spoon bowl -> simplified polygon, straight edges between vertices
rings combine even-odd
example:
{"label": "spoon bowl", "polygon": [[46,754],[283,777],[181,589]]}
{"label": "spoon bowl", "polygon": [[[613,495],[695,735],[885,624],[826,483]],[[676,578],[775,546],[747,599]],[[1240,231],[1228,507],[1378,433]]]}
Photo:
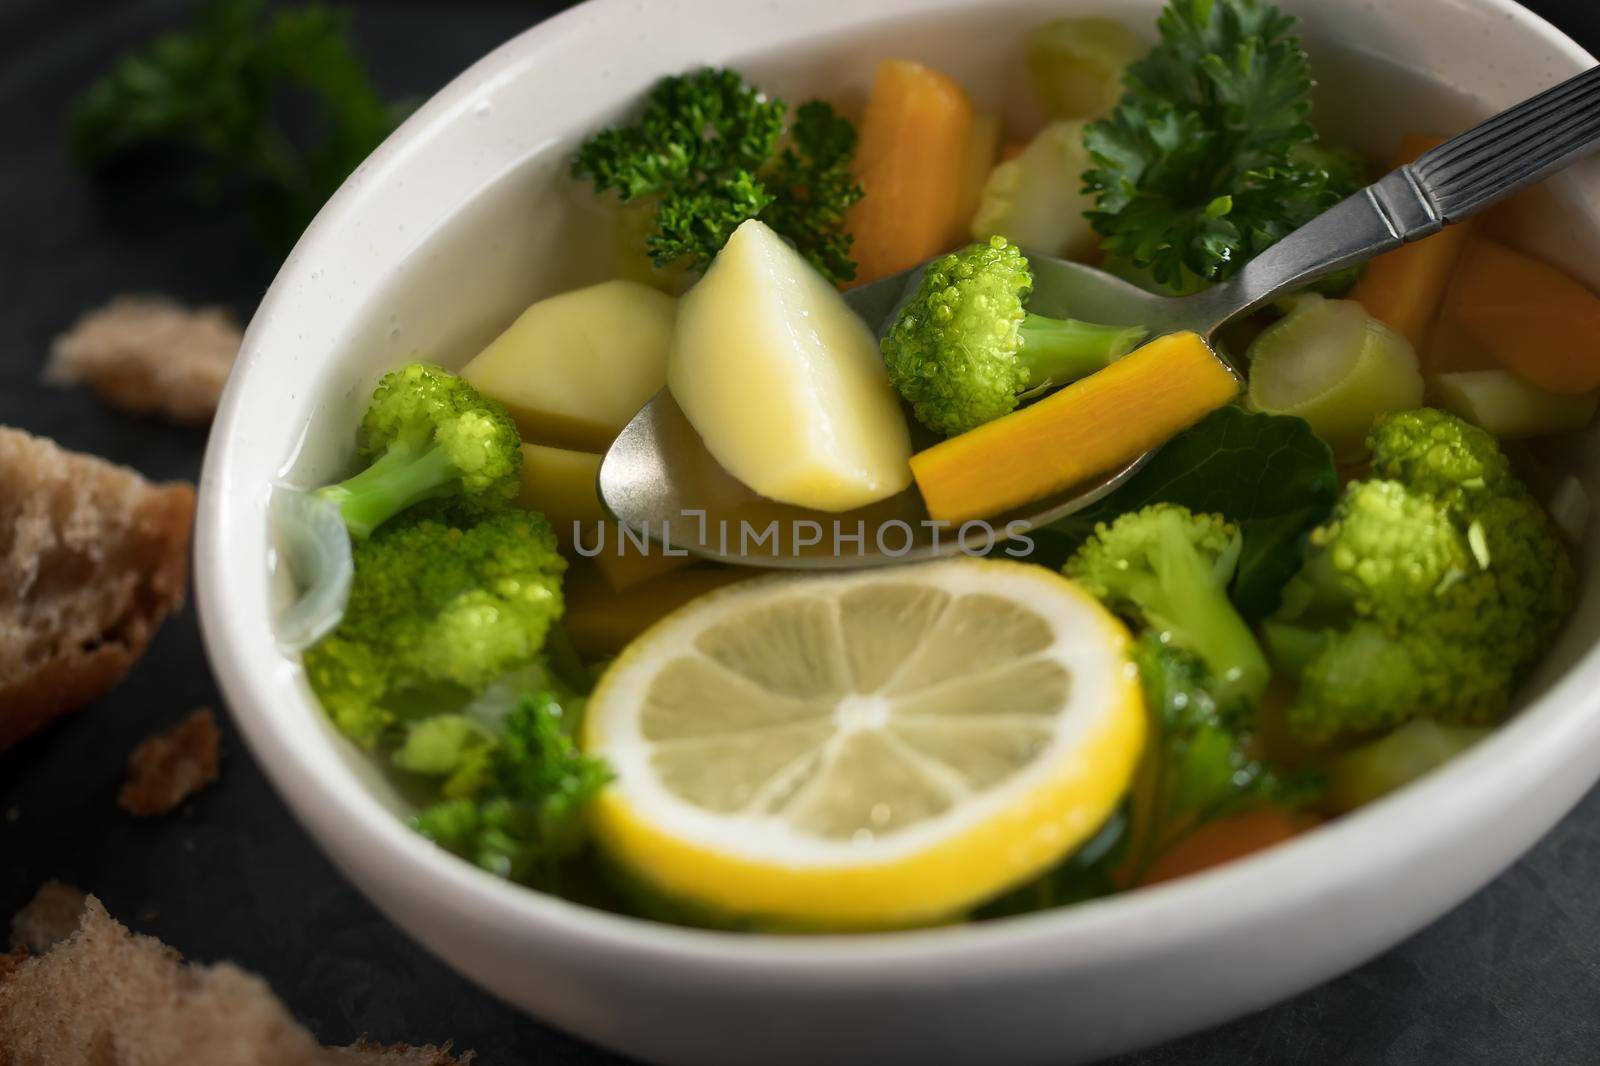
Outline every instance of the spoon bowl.
{"label": "spoon bowl", "polygon": [[[598,474],[600,497],[614,518],[675,552],[683,551],[717,561],[786,569],[832,570],[929,560],[961,552],[980,552],[1093,504],[1126,481],[1146,461],[1143,455],[1087,484],[982,521],[955,526],[931,518],[915,485],[867,507],[834,514],[777,502],[756,493],[726,471],[712,456],[667,389],[663,389],[627,424],[606,453]],[[1172,306],[1189,302],[1154,296],[1114,276],[1077,263],[1045,257],[1030,257],[1036,280],[1030,308],[1048,314],[1067,314],[1112,324],[1174,321],[1166,330],[1190,327],[1172,316]],[[846,292],[845,301],[880,335],[893,321],[901,304],[920,282],[926,264]],[[906,412],[917,450],[938,440]]]}

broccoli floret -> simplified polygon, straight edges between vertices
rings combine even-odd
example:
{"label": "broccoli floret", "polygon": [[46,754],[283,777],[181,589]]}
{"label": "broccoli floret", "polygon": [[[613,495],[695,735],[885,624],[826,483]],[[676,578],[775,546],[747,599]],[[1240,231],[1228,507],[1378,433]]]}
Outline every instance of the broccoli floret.
{"label": "broccoli floret", "polygon": [[1301,681],[1298,695],[1287,716],[1292,731],[1313,743],[1391,729],[1419,716],[1457,725],[1497,721],[1507,711],[1515,686],[1547,645],[1572,607],[1573,577],[1570,561],[1544,510],[1515,478],[1493,439],[1447,413],[1421,409],[1385,417],[1373,430],[1374,470],[1385,477],[1350,483],[1329,522],[1313,531],[1304,568],[1285,591],[1283,606],[1265,631],[1276,661]]}
{"label": "broccoli floret", "polygon": [[1094,535],[1068,560],[1063,571],[1118,612],[1134,618],[1172,644],[1195,654],[1209,670],[1216,697],[1229,705],[1240,698],[1252,703],[1264,688],[1270,674],[1266,658],[1251,631],[1226,594],[1242,547],[1238,530],[1219,515],[1194,514],[1182,506],[1161,503],[1119,516],[1113,523],[1097,525]]}
{"label": "broccoli floret", "polygon": [[503,734],[481,761],[477,787],[471,794],[448,798],[420,812],[411,823],[420,833],[493,873],[548,889],[555,889],[561,861],[582,846],[582,809],[613,776],[603,761],[581,753],[572,738],[582,709],[582,698],[546,691],[526,698],[506,717]]}
{"label": "broccoli floret", "polygon": [[424,500],[454,495],[464,502],[496,506],[517,498],[522,457],[518,429],[503,408],[462,379],[438,367],[417,362],[385,375],[375,390],[362,421],[362,458],[369,464],[361,473],[318,492],[337,501],[352,536],[363,539],[398,512]]}
{"label": "broccoli floret", "polygon": [[1369,441],[1374,475],[1397,480],[1413,490],[1435,498],[1452,507],[1464,507],[1475,493],[1498,494],[1515,485],[1509,461],[1491,435],[1448,413],[1430,407],[1384,415],[1375,421]]}
{"label": "broccoli floret", "polygon": [[1285,591],[1286,613],[1299,617],[1339,619],[1349,614],[1386,619],[1402,616],[1423,599],[1444,594],[1476,568],[1467,542],[1455,525],[1449,509],[1433,497],[1415,492],[1399,481],[1377,479],[1350,483],[1327,522],[1312,531],[1306,564]]}
{"label": "broccoli floret", "polygon": [[1033,282],[1028,261],[1016,247],[999,235],[938,260],[927,268],[917,293],[904,307],[880,345],[891,381],[923,424],[950,437],[1014,411],[1023,394],[1056,386],[1090,374],[1131,350],[1145,336],[1142,328],[1115,327],[1047,317],[1024,310]]}
{"label": "broccoli floret", "polygon": [[1132,828],[1126,871],[1136,884],[1156,861],[1184,837],[1209,821],[1265,806],[1298,807],[1321,792],[1321,780],[1302,774],[1282,775],[1253,754],[1253,706],[1243,695],[1223,700],[1214,689],[1214,677],[1200,658],[1169,643],[1158,633],[1149,630],[1140,637],[1133,654],[1155,730],[1135,791]]}
{"label": "broccoli floret", "polygon": [[345,614],[338,628],[306,653],[305,664],[310,682],[338,727],[359,743],[371,746],[394,720],[393,702],[409,693],[431,689],[476,693],[507,672],[531,663],[540,651],[547,632],[563,611],[561,580],[565,565],[548,522],[536,513],[507,508],[463,524],[447,515],[414,515],[388,524],[354,547],[355,574]]}

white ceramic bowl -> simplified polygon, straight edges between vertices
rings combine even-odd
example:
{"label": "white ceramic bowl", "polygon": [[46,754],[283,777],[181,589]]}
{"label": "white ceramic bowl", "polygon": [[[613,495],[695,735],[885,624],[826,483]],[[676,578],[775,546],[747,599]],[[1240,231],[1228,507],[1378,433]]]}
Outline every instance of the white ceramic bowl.
{"label": "white ceramic bowl", "polygon": [[[654,1061],[686,1064],[1072,1062],[1153,1043],[1279,1000],[1356,965],[1429,922],[1485,883],[1542,835],[1600,776],[1600,598],[1594,536],[1583,546],[1583,601],[1517,717],[1488,742],[1412,788],[1289,844],[1199,877],[1097,903],[986,924],[883,936],[787,938],[694,931],[604,914],[499,881],[434,847],[401,824],[402,800],[325,722],[295,663],[276,650],[268,621],[279,590],[268,575],[267,485],[292,466],[300,477],[325,476],[348,457],[352,421],[376,373],[415,355],[459,363],[537,296],[602,276],[606,243],[573,204],[564,158],[582,135],[625,110],[656,77],[707,63],[731,64],[793,100],[810,91],[859,101],[877,59],[894,54],[926,60],[967,82],[982,104],[1016,97],[1016,51],[1025,29],[1059,14],[1110,13],[1148,31],[1157,0],[808,0],[595,0],[540,25],[486,57],[421,108],[348,182],[313,224],[260,305],[216,421],[203,475],[197,549],[198,593],[210,658],[247,741],[289,804],[343,871],[399,925],[485,989],[589,1040]],[[1380,158],[1406,129],[1453,129],[1590,65],[1594,60],[1547,24],[1508,0],[1290,0],[1324,87],[1320,120],[1338,138]],[[1600,284],[1600,170],[1590,164],[1557,180],[1522,224],[1526,242]],[[1570,469],[1591,482],[1600,471],[1593,436],[1558,450]]]}

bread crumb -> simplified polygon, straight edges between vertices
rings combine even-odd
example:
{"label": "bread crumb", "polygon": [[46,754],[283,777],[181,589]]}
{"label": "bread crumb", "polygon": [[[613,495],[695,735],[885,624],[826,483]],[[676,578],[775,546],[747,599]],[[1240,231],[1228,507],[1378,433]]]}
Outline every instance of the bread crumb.
{"label": "bread crumb", "polygon": [[159,414],[182,424],[207,424],[212,418],[243,337],[227,310],[214,307],[192,309],[160,296],[121,296],[82,317],[53,343],[43,378],[54,385],[89,385],[107,405],[135,414]]}
{"label": "bread crumb", "polygon": [[136,746],[129,758],[129,776],[118,796],[118,805],[134,816],[152,816],[171,813],[195,792],[218,779],[220,736],[213,713],[208,707],[193,711],[178,727],[147,737]]}
{"label": "bread crumb", "polygon": [[473,1055],[451,1056],[448,1049],[387,1047],[363,1041],[344,1050],[323,1048],[291,1016],[263,981],[231,964],[185,964],[179,954],[149,936],[134,934],[111,918],[97,898],[87,897],[75,932],[43,955],[32,955],[24,948],[0,957],[0,1051],[0,1062],[132,1066],[169,1066],[173,1063],[203,1063],[207,1066],[345,1066],[361,1062],[377,1066],[467,1066]]}
{"label": "bread crumb", "polygon": [[11,947],[25,949],[33,954],[43,954],[60,941],[65,939],[77,929],[87,900],[86,894],[74,886],[52,879],[41,886],[32,901],[13,917],[11,923]]}

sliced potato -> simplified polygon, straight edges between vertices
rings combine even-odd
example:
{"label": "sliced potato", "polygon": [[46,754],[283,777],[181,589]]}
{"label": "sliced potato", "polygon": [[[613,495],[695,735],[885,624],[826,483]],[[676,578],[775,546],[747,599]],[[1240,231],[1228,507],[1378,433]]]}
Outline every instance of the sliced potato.
{"label": "sliced potato", "polygon": [[667,355],[674,326],[676,302],[661,291],[636,282],[617,279],[536,302],[462,370],[462,377],[507,407],[526,440],[571,449],[602,452],[631,417],[665,384]]}
{"label": "sliced potato", "polygon": [[683,298],[668,365],[668,376],[673,396],[718,463],[756,492],[778,501],[830,511],[850,510],[893,495],[909,485],[910,436],[898,397],[889,383],[874,335],[833,286],[780,237],[759,220],[749,220],[737,229],[698,284]]}
{"label": "sliced potato", "polygon": [[600,550],[590,558],[614,591],[620,591],[687,565],[692,559],[683,555],[667,555],[661,545],[652,543],[642,550],[634,540],[622,535],[601,504],[596,487],[601,454],[524,443],[521,505],[542,512],[552,524],[563,550],[575,555],[578,540],[586,551]]}

